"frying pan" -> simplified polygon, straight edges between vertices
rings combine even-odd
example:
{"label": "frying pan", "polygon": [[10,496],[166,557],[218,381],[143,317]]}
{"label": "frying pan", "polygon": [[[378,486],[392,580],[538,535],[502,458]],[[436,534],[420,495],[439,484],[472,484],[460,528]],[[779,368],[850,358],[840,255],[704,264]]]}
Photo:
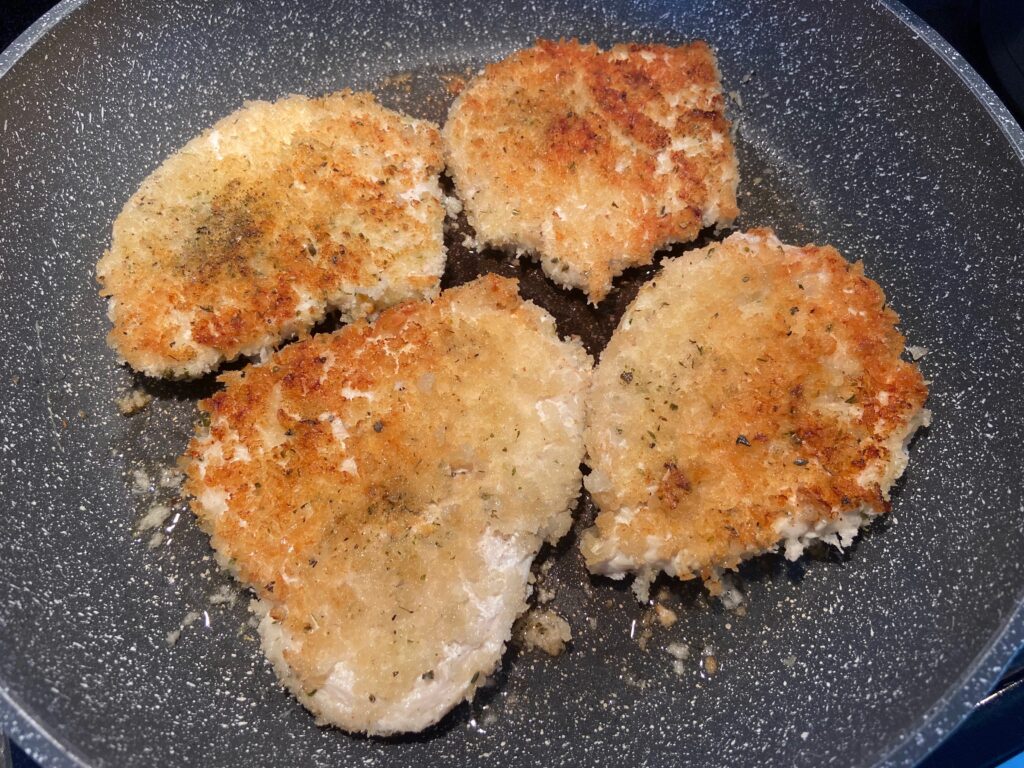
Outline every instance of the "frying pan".
{"label": "frying pan", "polygon": [[[1024,634],[1024,508],[1021,495],[1024,135],[969,67],[918,20],[896,3],[615,2],[496,0],[470,7],[444,0],[395,3],[159,0],[65,0],[0,57],[0,355],[3,360],[0,405],[0,693],[3,725],[44,765],[520,765],[911,765],[937,744],[993,682]],[[574,644],[557,660],[510,651],[493,685],[424,734],[391,740],[356,738],[321,727],[277,685],[247,622],[246,597],[214,603],[207,597],[231,581],[214,566],[207,542],[180,501],[154,480],[180,453],[192,429],[196,398],[214,391],[212,379],[177,385],[134,379],[105,346],[106,319],[92,276],[117,211],[148,172],[193,135],[248,99],[364,87],[414,115],[441,120],[450,99],[444,75],[467,73],[538,37],[675,42],[701,36],[716,45],[732,102],[742,174],[741,226],[770,225],[788,242],[832,242],[885,287],[911,344],[925,347],[935,424],[918,438],[892,510],[843,555],[823,550],[793,565],[769,555],[742,568],[743,607],[729,611],[692,584],[669,584],[678,624],[645,632],[642,609],[624,586],[584,575],[573,534],[550,556],[556,607],[573,625]],[[579,334],[597,354],[625,305],[652,269],[633,270],[597,311],[547,283],[531,263],[465,252],[454,232],[448,285],[488,270],[520,276],[523,293],[553,311],[564,334]],[[151,550],[132,525],[156,499],[175,503],[164,543]],[[135,384],[157,398],[131,419],[118,414],[113,401]],[[677,675],[665,647],[685,641],[694,653]],[[172,646],[166,638],[191,611],[198,615]],[[577,513],[582,526],[594,515],[585,496]],[[714,675],[699,661],[705,650],[719,662]]]}

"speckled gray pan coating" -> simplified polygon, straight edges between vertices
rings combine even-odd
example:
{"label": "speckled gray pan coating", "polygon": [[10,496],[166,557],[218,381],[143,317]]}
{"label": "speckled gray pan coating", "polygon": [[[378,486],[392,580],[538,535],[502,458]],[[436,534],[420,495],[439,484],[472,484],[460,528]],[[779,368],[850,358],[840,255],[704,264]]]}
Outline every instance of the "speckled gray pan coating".
{"label": "speckled gray pan coating", "polygon": [[[909,765],[940,740],[993,682],[1022,633],[1018,612],[1024,581],[1024,510],[1021,499],[1024,188],[1020,131],[966,65],[907,13],[865,3],[555,2],[492,0],[469,11],[444,2],[191,2],[98,0],[62,5],[0,60],[0,184],[0,686],[4,723],[44,764],[337,765]],[[495,686],[422,736],[389,741],[360,739],[320,728],[276,683],[248,626],[245,600],[213,606],[206,597],[229,580],[214,567],[205,539],[178,501],[165,543],[151,551],[131,526],[161,491],[131,494],[131,470],[169,466],[190,435],[195,397],[213,390],[210,380],[187,386],[144,383],[158,400],[129,420],[117,414],[113,399],[134,383],[102,340],[108,327],[92,274],[114,216],[145,175],[167,154],[246,99],[367,87],[417,116],[441,120],[449,98],[439,75],[472,70],[540,36],[673,42],[704,36],[718,48],[727,90],[740,90],[743,108],[733,103],[742,173],[741,226],[772,225],[786,241],[834,243],[850,258],[863,258],[898,310],[910,342],[933,350],[921,363],[932,384],[933,427],[918,438],[891,517],[876,525],[847,556],[823,555],[791,566],[774,556],[745,568],[746,616],[709,606],[694,585],[672,586],[680,623],[655,632],[645,652],[638,647],[640,609],[626,589],[585,576],[572,540],[555,552],[556,606],[572,623],[575,640],[568,654],[553,660],[510,654]],[[648,270],[632,271],[600,311],[545,281],[533,264],[514,265],[495,253],[476,261],[453,233],[449,285],[486,268],[522,276],[524,289],[597,353]],[[695,654],[677,677],[664,647],[682,640]],[[190,610],[203,614],[171,648],[164,640]],[[707,677],[698,661],[703,647],[712,646],[721,670]],[[409,89],[384,78],[406,70],[413,74]]]}

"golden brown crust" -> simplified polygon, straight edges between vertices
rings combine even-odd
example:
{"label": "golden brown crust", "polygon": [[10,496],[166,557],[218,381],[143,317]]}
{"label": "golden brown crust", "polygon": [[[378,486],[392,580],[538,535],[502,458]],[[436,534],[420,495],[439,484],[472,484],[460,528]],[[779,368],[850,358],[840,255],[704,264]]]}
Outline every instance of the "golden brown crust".
{"label": "golden brown crust", "polygon": [[849,264],[832,247],[784,247],[769,230],[755,230],[669,261],[629,307],[597,368],[588,405],[587,448],[593,472],[586,482],[601,511],[582,546],[592,568],[612,573],[661,569],[682,577],[710,579],[749,556],[773,549],[788,532],[831,525],[844,516],[887,512],[889,487],[904,467],[903,444],[922,419],[927,390],[917,366],[900,359],[905,344],[879,285],[864,276],[861,263]]}
{"label": "golden brown crust", "polygon": [[195,376],[214,368],[222,360],[254,354],[314,325],[331,308],[339,308],[348,320],[405,299],[436,295],[444,262],[442,224],[444,215],[437,178],[443,163],[439,132],[434,126],[382,108],[371,95],[343,92],[316,99],[294,96],[275,103],[255,102],[228,116],[166,160],[144,182],[115,221],[111,247],[96,267],[104,296],[112,297],[110,343],[132,367],[153,375]]}
{"label": "golden brown crust", "polygon": [[[410,303],[385,311],[373,325],[360,321],[330,335],[319,335],[284,348],[266,363],[220,377],[226,388],[201,404],[210,429],[193,440],[187,452],[187,490],[216,550],[270,607],[274,633],[285,637],[283,679],[315,713],[350,730],[377,732],[423,728],[473,691],[493,668],[524,600],[529,562],[544,539],[556,540],[569,526],[569,508],[579,491],[584,391],[590,363],[580,344],[559,341],[548,313],[518,298],[515,282],[491,276],[446,292],[432,304]],[[341,693],[357,702],[354,707],[335,707],[339,692],[324,692],[350,672],[353,678]],[[404,714],[405,700],[434,700]]]}
{"label": "golden brown crust", "polygon": [[539,254],[547,273],[558,282],[583,288],[594,303],[610,291],[612,278],[630,265],[649,263],[656,250],[670,243],[691,241],[705,225],[730,222],[736,215],[736,163],[713,51],[702,41],[678,47],[659,45],[619,45],[606,52],[577,42],[541,42],[489,67],[472,82],[453,105],[444,129],[448,165],[479,241],[500,247],[519,248]]}

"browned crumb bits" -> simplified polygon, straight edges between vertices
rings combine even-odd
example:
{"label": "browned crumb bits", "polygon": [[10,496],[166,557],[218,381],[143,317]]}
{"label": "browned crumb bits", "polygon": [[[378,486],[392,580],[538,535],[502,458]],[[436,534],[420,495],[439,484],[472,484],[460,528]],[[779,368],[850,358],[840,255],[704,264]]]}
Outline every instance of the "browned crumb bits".
{"label": "browned crumb bits", "polygon": [[514,642],[525,651],[540,650],[553,657],[560,656],[571,639],[571,630],[567,621],[553,610],[533,608],[516,622],[513,633]]}
{"label": "browned crumb bits", "polygon": [[152,400],[152,396],[139,389],[133,389],[123,396],[117,399],[116,404],[120,413],[125,416],[130,416],[145,408]]}

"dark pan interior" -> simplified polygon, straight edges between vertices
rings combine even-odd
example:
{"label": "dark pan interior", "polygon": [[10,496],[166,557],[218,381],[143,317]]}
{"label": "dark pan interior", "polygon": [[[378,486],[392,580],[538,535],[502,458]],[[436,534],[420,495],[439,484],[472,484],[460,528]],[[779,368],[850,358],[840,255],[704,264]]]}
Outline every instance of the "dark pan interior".
{"label": "dark pan interior", "polygon": [[[0,685],[4,723],[49,765],[78,759],[94,765],[663,765],[794,766],[910,764],[938,741],[996,678],[1022,628],[1015,616],[1024,588],[1024,508],[1021,497],[1024,187],[1019,128],[1000,126],[959,75],[895,11],[871,3],[553,2],[494,0],[467,9],[446,0],[391,2],[94,0],[76,8],[16,62],[0,83]],[[322,728],[277,686],[247,622],[246,598],[214,605],[207,597],[231,581],[217,569],[191,517],[166,488],[132,493],[133,469],[155,476],[180,453],[192,429],[195,399],[215,384],[169,385],[135,380],[104,345],[107,322],[92,277],[113,217],[144,176],[187,139],[248,99],[366,87],[411,114],[440,120],[450,99],[444,76],[472,71],[539,36],[674,43],[701,36],[717,46],[736,124],[742,176],[741,226],[771,225],[789,242],[832,242],[885,287],[910,343],[930,348],[921,365],[932,383],[933,426],[918,438],[891,517],[877,522],[847,554],[818,553],[792,566],[772,555],[743,568],[744,609],[728,612],[693,585],[670,585],[679,622],[640,645],[643,611],[624,586],[585,577],[573,536],[552,555],[555,607],[570,620],[575,639],[569,652],[555,660],[510,652],[494,685],[425,734],[394,741],[360,739]],[[455,233],[448,285],[487,270],[520,275],[523,293],[554,312],[564,333],[579,333],[596,354],[649,268],[630,272],[598,311],[544,281],[533,264],[466,252]],[[167,540],[154,550],[131,529],[156,498],[176,504]],[[158,398],[131,419],[118,415],[113,400],[137,382]],[[677,675],[665,647],[685,641],[695,654]],[[191,610],[201,615],[171,648],[165,639]],[[710,676],[699,662],[703,648],[712,649],[720,669]],[[593,514],[583,500],[580,522]]]}

